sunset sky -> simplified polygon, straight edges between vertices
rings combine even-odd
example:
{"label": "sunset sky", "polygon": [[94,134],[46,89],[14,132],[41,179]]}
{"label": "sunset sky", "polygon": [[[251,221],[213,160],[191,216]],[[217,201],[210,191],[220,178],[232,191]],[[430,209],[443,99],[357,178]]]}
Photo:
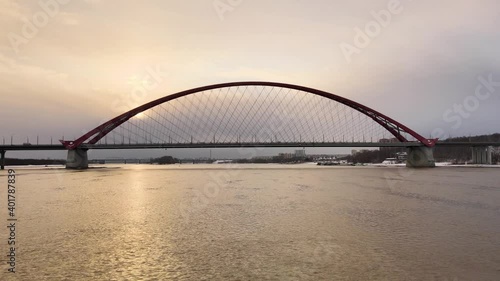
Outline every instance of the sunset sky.
{"label": "sunset sky", "polygon": [[[297,84],[323,90],[358,101],[384,113],[426,136],[439,129],[446,135],[459,136],[500,132],[500,2],[493,0],[470,1],[390,0],[361,1],[305,0],[183,0],[132,1],[116,0],[48,0],[32,1],[0,0],[0,135],[9,141],[12,134],[20,143],[28,137],[32,140],[38,135],[45,143],[50,137],[71,139],[126,110],[157,98],[194,87],[217,83],[248,80],[271,81]],[[359,32],[374,24],[379,27],[362,45],[358,44]],[[139,84],[150,89],[139,99],[132,91]],[[455,112],[456,106],[465,104],[467,113],[461,117]],[[356,52],[346,56],[345,47],[349,44]],[[477,98],[475,91],[482,84],[482,99]],[[483,82],[493,80],[487,87]]]}

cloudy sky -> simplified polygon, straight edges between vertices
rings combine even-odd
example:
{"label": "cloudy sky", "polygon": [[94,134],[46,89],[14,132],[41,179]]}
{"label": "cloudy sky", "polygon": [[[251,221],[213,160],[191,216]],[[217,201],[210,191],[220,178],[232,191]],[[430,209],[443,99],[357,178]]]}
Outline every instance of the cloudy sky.
{"label": "cloudy sky", "polygon": [[[0,134],[8,143],[12,134],[19,143],[29,137],[32,143],[38,134],[46,143],[51,137],[71,139],[132,107],[163,96],[194,87],[223,82],[246,80],[262,80],[298,84],[331,92],[358,101],[382,112],[426,136],[471,135],[500,132],[500,2],[493,0],[467,1],[394,0],[348,1],[326,0],[175,0],[138,1],[110,0],[18,0],[0,0]],[[148,85],[147,93],[139,97],[132,90],[138,85]]]}

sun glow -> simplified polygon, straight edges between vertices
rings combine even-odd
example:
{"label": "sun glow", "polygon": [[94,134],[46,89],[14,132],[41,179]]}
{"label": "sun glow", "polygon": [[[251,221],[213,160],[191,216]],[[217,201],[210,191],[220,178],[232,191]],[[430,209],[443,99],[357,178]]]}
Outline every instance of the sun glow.
{"label": "sun glow", "polygon": [[146,117],[144,113],[142,112],[140,113],[139,113],[134,116],[135,118],[142,119]]}

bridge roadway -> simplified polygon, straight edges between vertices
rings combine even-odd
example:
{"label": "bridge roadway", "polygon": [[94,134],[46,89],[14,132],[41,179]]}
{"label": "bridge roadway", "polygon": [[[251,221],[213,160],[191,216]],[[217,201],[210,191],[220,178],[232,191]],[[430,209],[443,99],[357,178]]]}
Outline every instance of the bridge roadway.
{"label": "bridge roadway", "polygon": [[[180,148],[241,148],[264,147],[272,148],[273,147],[361,147],[365,148],[386,147],[404,147],[408,148],[423,147],[423,144],[419,142],[395,142],[385,143],[363,142],[285,142],[257,143],[251,142],[249,143],[197,143],[145,144],[94,144],[96,145],[83,144],[79,147],[82,149],[110,150],[119,149],[157,149]],[[61,144],[59,145],[0,145],[0,153],[1,155],[0,164],[2,171],[5,165],[5,155],[6,151],[45,151],[68,150]],[[486,147],[491,146],[500,147],[500,142],[437,142],[436,147],[456,147],[460,146],[477,147]]]}
{"label": "bridge roadway", "polygon": [[[250,142],[252,143],[194,143],[148,144],[98,144],[92,145],[84,144],[79,147],[83,149],[95,149],[100,150],[113,149],[157,149],[180,148],[230,148],[275,147],[355,147],[359,148],[382,147],[419,147],[424,146],[419,142],[402,142],[384,143],[362,142],[286,142],[258,143]],[[0,145],[0,151],[45,151],[68,150],[61,144],[59,145]],[[451,147],[455,146],[484,147],[489,146],[500,147],[500,142],[437,142],[435,147]]]}

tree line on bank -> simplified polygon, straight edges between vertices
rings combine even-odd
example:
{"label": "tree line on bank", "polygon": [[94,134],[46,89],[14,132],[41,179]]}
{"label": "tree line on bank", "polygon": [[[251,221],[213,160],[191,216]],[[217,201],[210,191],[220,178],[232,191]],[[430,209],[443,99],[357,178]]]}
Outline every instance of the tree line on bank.
{"label": "tree line on bank", "polygon": [[151,161],[152,164],[166,165],[171,164],[181,163],[182,162],[178,159],[171,156],[162,156],[164,157],[157,158],[153,158]]}

